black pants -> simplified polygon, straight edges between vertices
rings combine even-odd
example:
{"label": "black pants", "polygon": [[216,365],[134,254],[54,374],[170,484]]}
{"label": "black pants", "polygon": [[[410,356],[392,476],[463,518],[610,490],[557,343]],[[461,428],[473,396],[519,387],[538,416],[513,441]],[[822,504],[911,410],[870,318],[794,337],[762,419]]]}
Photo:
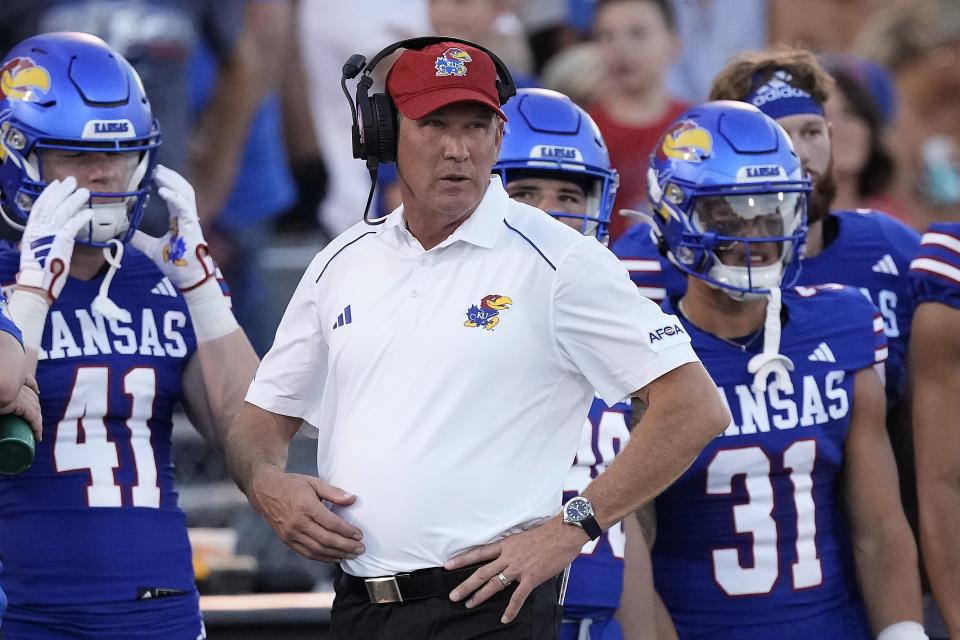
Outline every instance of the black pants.
{"label": "black pants", "polygon": [[535,589],[528,597],[516,618],[510,624],[503,624],[500,620],[515,589],[514,584],[475,608],[467,609],[463,602],[451,602],[448,597],[438,597],[409,602],[386,604],[372,604],[368,598],[348,593],[335,581],[336,594],[331,613],[331,639],[337,640],[558,640],[561,615],[558,578],[547,581]]}

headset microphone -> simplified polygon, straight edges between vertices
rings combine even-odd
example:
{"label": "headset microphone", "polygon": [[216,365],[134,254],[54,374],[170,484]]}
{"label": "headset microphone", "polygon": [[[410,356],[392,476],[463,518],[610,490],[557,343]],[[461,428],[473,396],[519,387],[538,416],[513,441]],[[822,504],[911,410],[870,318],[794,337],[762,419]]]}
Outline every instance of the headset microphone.
{"label": "headset microphone", "polygon": [[353,54],[342,67],[342,74],[345,79],[352,79],[357,76],[366,64],[366,58],[360,54]]}
{"label": "headset microphone", "polygon": [[[365,154],[357,116],[357,108],[346,86],[346,80],[355,78],[359,74],[366,64],[366,58],[359,54],[353,54],[344,64],[342,68],[341,88],[351,107],[352,125],[351,129],[352,139],[352,150],[354,158],[362,158]],[[376,188],[379,162],[377,158],[371,155],[366,160],[371,179],[371,185],[364,211],[363,218],[366,223],[371,225],[382,224],[387,217],[382,217],[373,221],[369,217],[369,211]],[[368,90],[372,83],[367,74],[358,82]]]}
{"label": "headset microphone", "polygon": [[366,63],[365,57],[359,54],[353,54],[342,67],[341,88],[351,107],[352,127],[351,131],[352,135],[352,150],[354,158],[362,158],[362,143],[357,116],[357,110],[356,105],[351,97],[346,85],[347,80],[355,78],[360,72]]}

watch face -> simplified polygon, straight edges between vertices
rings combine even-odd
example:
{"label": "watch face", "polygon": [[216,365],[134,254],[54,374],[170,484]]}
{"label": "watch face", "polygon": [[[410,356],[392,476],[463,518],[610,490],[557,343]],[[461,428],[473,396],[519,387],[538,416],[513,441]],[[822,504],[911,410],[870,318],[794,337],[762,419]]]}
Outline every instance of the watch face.
{"label": "watch face", "polygon": [[570,500],[567,504],[565,510],[566,520],[573,522],[580,522],[592,515],[592,508],[590,503],[586,498],[578,497]]}

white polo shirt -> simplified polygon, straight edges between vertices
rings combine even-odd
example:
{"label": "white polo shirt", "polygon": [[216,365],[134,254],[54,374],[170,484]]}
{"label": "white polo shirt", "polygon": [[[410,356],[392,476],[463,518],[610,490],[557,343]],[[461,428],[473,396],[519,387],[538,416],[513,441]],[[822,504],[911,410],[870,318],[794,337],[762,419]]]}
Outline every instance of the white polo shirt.
{"label": "white polo shirt", "polygon": [[620,262],[595,239],[581,235],[537,209],[510,200],[495,176],[476,211],[445,241],[427,252],[407,230],[399,208],[381,226],[358,224],[334,240],[312,261],[288,306],[274,342],[246,396],[248,401],[270,412],[302,418],[319,429],[318,476],[358,497],[354,504],[336,511],[363,532],[365,552],[342,567],[353,576],[377,576],[441,565],[453,555],[537,523],[560,511],[562,482],[573,461],[594,389],[611,405],[674,368],[697,359],[679,322],[638,293]]}

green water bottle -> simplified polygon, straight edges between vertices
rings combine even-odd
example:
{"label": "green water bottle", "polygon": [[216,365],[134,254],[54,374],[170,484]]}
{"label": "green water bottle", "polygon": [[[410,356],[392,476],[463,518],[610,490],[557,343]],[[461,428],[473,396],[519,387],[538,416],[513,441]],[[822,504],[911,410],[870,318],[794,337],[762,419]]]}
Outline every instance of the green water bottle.
{"label": "green water bottle", "polygon": [[0,475],[12,475],[17,474],[29,468],[34,459],[35,449],[35,441],[33,432],[27,421],[14,414],[2,414],[0,418]]}

